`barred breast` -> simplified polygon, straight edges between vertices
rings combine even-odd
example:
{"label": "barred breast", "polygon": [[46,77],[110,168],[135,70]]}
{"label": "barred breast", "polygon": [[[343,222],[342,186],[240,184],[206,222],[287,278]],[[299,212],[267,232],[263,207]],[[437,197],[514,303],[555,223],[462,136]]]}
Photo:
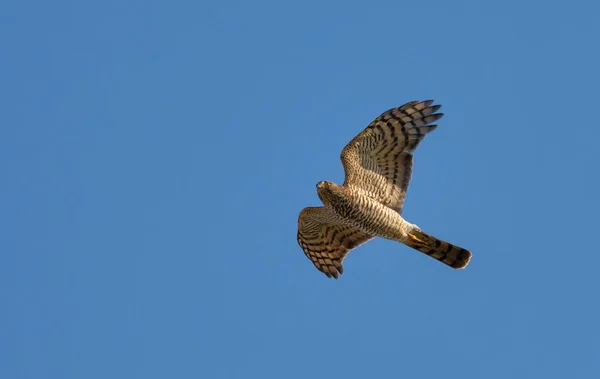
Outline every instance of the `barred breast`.
{"label": "barred breast", "polygon": [[360,189],[353,188],[349,188],[343,191],[343,201],[334,201],[331,205],[334,211],[346,220],[349,224],[362,231],[371,235],[376,235],[388,239],[402,242],[406,240],[407,230],[411,225],[402,218],[399,213],[364,194]]}

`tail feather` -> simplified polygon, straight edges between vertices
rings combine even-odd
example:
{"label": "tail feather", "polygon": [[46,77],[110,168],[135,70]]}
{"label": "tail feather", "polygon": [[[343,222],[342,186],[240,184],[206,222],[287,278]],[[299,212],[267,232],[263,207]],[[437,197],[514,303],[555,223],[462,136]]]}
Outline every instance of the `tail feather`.
{"label": "tail feather", "polygon": [[465,268],[471,259],[472,253],[465,249],[436,238],[417,229],[415,229],[409,233],[409,239],[407,245],[421,252],[430,256],[447,265],[456,269]]}

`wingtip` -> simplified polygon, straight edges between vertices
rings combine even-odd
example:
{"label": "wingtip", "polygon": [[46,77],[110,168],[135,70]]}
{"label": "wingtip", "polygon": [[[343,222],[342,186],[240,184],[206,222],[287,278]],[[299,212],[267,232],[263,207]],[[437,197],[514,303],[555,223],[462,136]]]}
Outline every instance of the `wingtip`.
{"label": "wingtip", "polygon": [[329,266],[327,269],[321,270],[329,279],[333,278],[337,280],[343,273],[343,269],[340,265],[340,267]]}
{"label": "wingtip", "polygon": [[435,113],[443,106],[439,104],[436,105],[434,105],[430,107],[432,109],[432,113]]}
{"label": "wingtip", "polygon": [[435,108],[435,110],[434,112],[440,109],[443,106],[440,104],[431,105],[435,103],[435,100],[433,99],[429,99],[422,102],[425,103],[427,107],[431,107]]}

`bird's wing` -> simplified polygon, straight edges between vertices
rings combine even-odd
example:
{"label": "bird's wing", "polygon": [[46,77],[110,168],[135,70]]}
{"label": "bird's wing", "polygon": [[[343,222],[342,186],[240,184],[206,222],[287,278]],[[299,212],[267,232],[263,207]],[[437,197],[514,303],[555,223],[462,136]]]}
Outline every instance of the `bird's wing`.
{"label": "bird's wing", "polygon": [[332,277],[338,278],[338,273],[342,275],[343,271],[342,261],[351,249],[355,248],[373,238],[373,236],[360,231],[351,226],[343,223],[343,220],[327,207],[308,207],[303,209],[300,213],[298,221],[298,232],[297,236],[298,242],[305,254],[313,263],[315,267],[331,278]]}
{"label": "bird's wing", "polygon": [[441,106],[437,105],[432,106],[433,100],[419,102],[415,101],[409,102],[399,107],[388,110],[374,120],[343,149],[341,157],[345,172],[345,180],[344,185],[358,187],[370,193],[372,197],[387,206],[397,211],[401,211],[412,174],[413,160],[412,152],[424,138],[426,134],[434,130],[438,125],[431,124],[442,117],[443,113],[436,113]]}

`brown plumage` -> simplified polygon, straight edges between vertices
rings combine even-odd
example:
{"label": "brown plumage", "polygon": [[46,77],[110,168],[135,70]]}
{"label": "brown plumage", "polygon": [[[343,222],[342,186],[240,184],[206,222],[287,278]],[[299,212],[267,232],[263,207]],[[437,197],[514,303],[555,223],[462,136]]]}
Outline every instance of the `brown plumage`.
{"label": "brown plumage", "polygon": [[317,187],[318,195],[325,206],[304,208],[300,213],[298,223],[298,242],[306,255],[318,269],[331,278],[343,273],[342,261],[349,251],[377,236],[403,243],[436,259],[454,268],[465,268],[472,256],[468,250],[452,245],[423,232],[416,226],[403,219],[399,213],[402,209],[411,177],[413,164],[413,152],[426,135],[437,127],[434,122],[444,115],[438,112],[440,105],[431,106],[432,100],[420,102],[413,101],[383,113],[374,120],[343,149],[341,157],[345,173],[345,180],[342,186],[329,182],[318,182]]}

